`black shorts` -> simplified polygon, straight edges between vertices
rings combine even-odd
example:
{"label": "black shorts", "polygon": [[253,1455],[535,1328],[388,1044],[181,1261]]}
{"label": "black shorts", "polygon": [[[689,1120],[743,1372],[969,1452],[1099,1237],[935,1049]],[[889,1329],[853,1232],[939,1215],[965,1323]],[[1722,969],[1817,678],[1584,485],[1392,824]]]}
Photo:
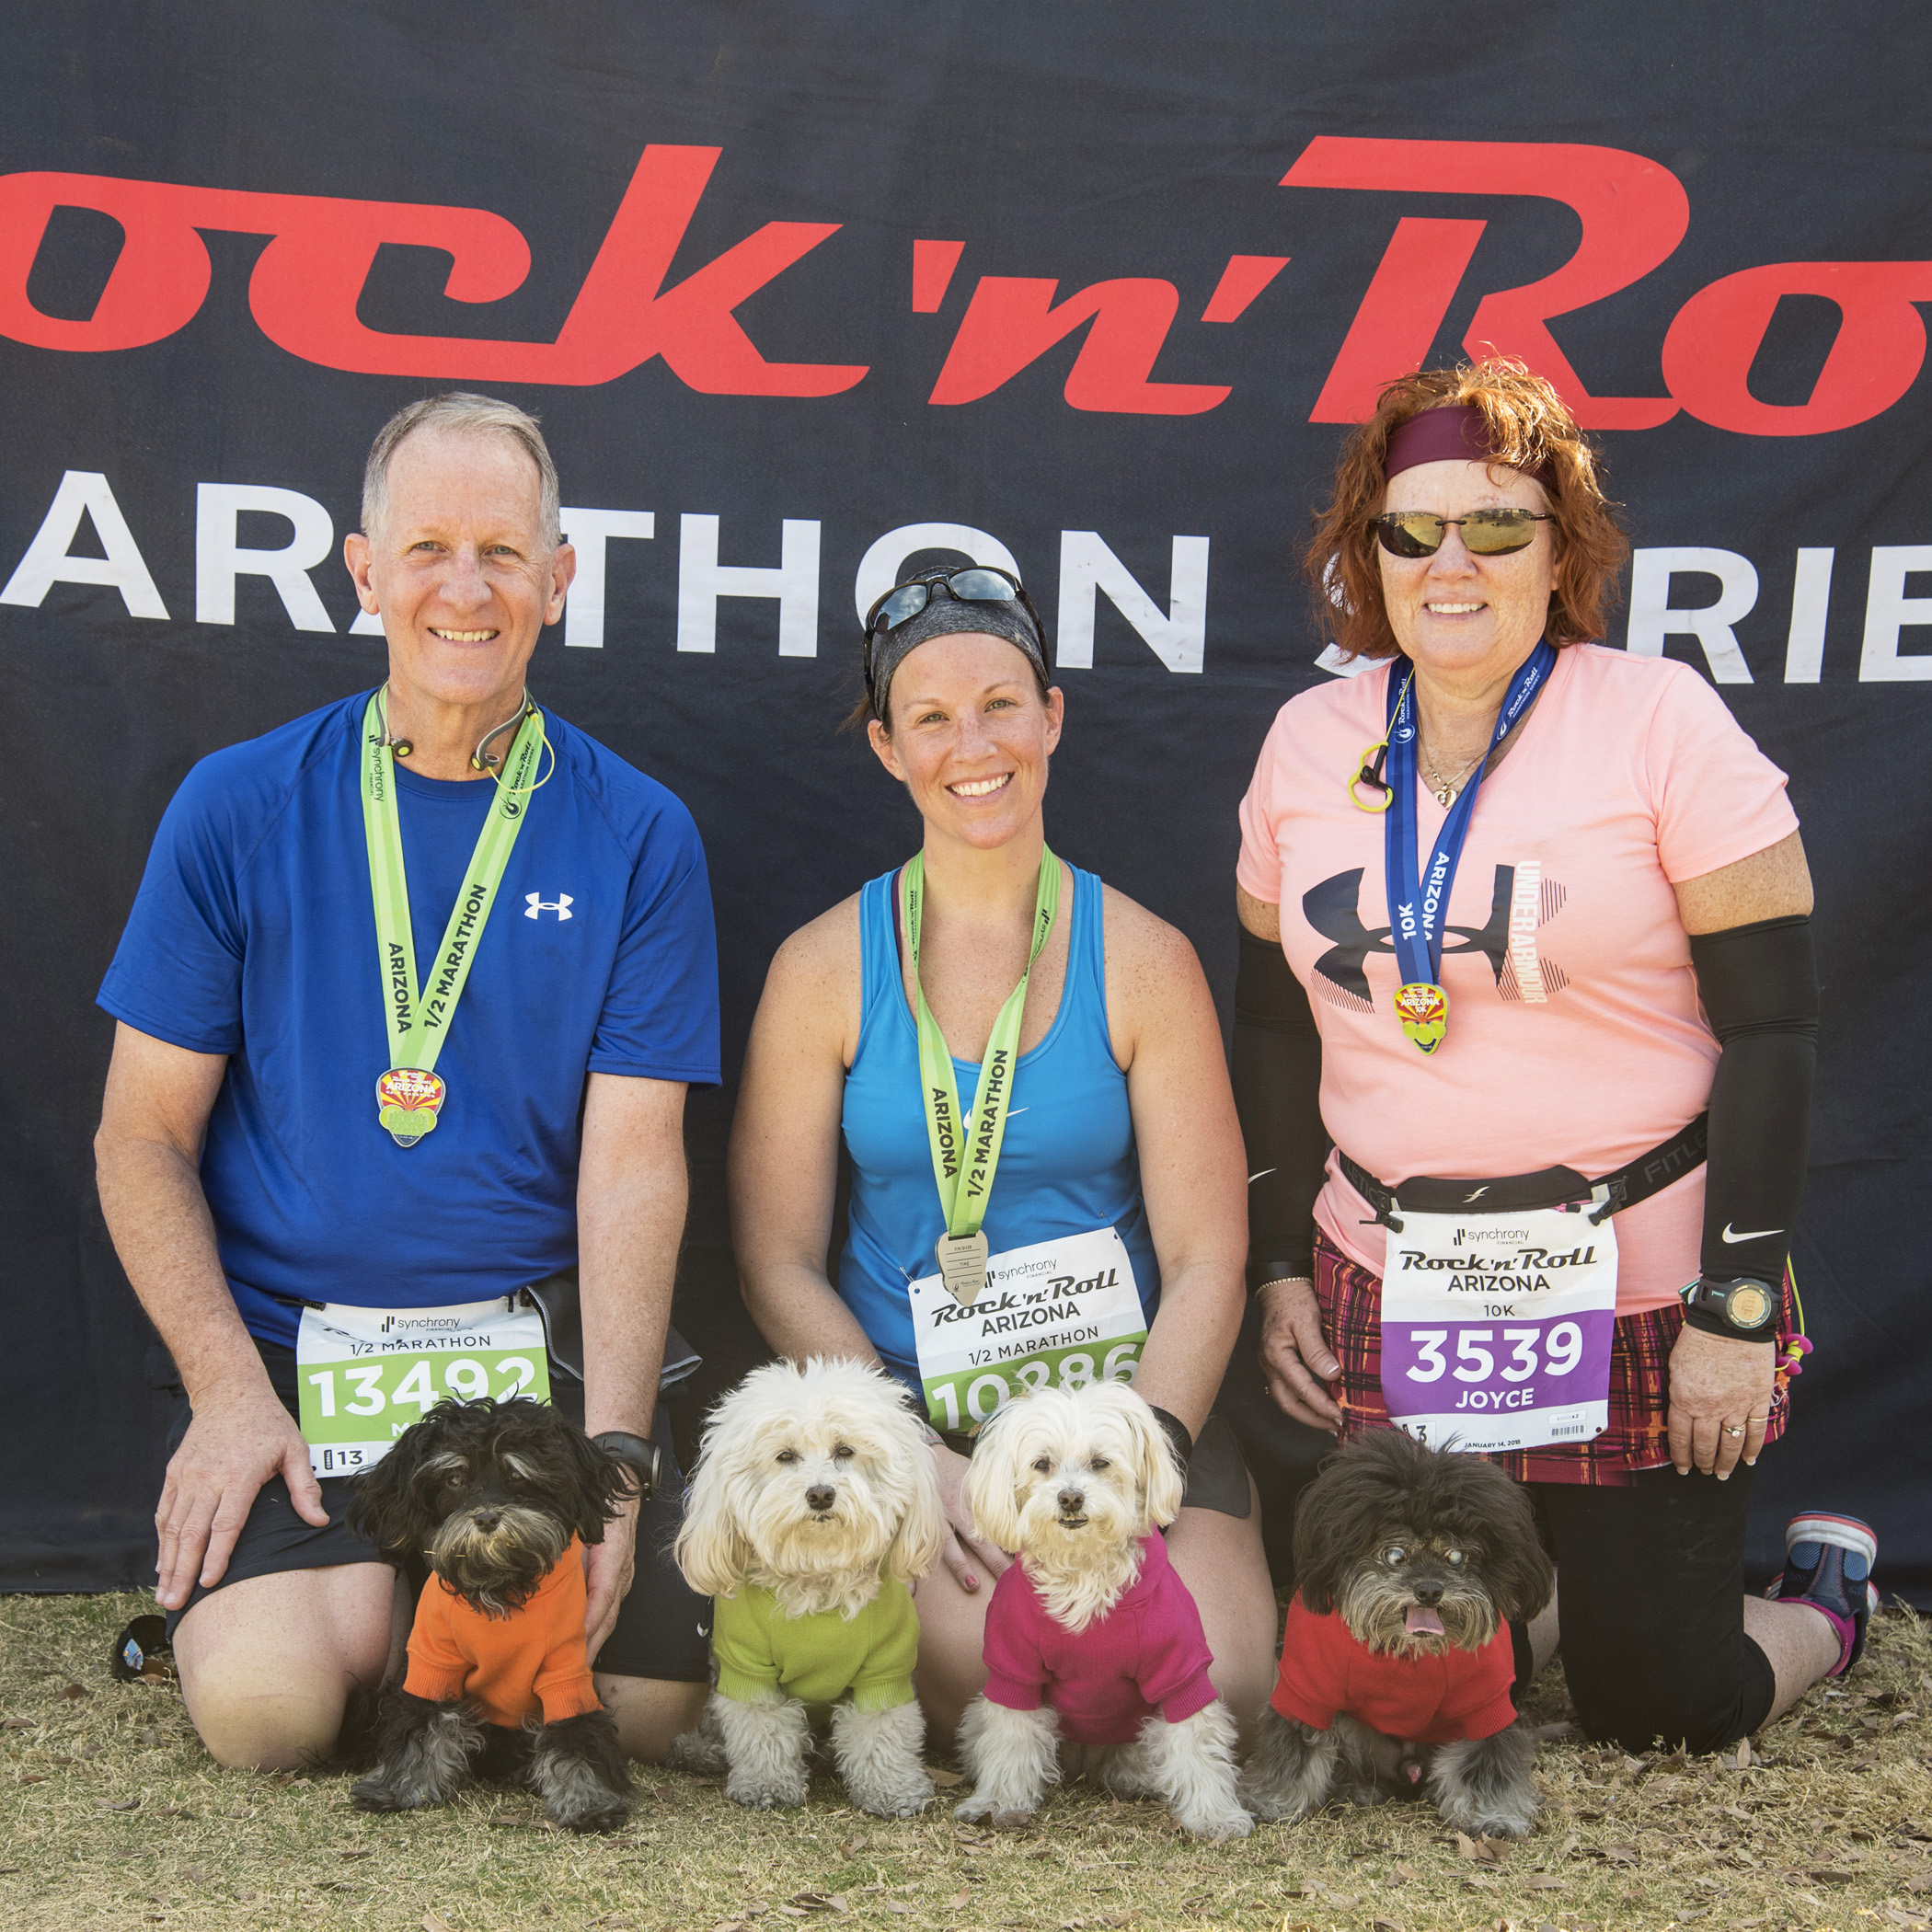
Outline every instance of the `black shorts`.
{"label": "black shorts", "polygon": [[[677,1466],[666,1404],[660,1402],[652,1435],[661,1453],[663,1476],[658,1493],[640,1513],[633,1583],[619,1610],[616,1625],[592,1664],[598,1673],[675,1682],[705,1683],[708,1677],[711,1601],[692,1592],[671,1558],[671,1547],[682,1521],[685,1485]],[[284,1479],[278,1474],[259,1489],[217,1589],[255,1577],[386,1559],[348,1525],[349,1478],[318,1478],[328,1525],[316,1529],[296,1514]],[[273,1389],[293,1416],[297,1413],[296,1361],[293,1349],[257,1341]],[[552,1399],[558,1409],[581,1423],[583,1419],[584,1387],[552,1362]],[[192,1410],[185,1391],[175,1386],[167,1449],[171,1457],[188,1432]],[[170,1639],[181,1616],[211,1591],[197,1585],[187,1604],[166,1618]],[[420,1570],[408,1579],[419,1591],[428,1573]]]}

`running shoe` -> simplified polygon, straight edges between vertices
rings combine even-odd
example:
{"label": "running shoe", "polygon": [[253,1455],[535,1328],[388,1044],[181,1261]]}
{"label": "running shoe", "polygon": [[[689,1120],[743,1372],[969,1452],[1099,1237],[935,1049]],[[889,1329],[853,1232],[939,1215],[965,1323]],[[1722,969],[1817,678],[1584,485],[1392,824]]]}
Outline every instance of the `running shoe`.
{"label": "running shoe", "polygon": [[1830,1676],[1842,1675],[1858,1662],[1865,1645],[1869,1617],[1880,1606],[1879,1593],[1869,1579],[1878,1546],[1871,1527],[1860,1520],[1828,1512],[1809,1512],[1793,1518],[1787,1526],[1787,1563],[1781,1574],[1765,1590],[1767,1599],[1805,1603],[1826,1615],[1841,1639],[1841,1657]]}

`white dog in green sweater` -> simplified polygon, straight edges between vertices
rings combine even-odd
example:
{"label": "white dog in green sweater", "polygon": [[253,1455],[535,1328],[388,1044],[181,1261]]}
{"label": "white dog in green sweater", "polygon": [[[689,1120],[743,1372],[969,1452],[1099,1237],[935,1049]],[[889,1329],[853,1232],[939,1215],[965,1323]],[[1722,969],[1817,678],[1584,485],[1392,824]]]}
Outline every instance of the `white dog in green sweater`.
{"label": "white dog in green sweater", "polygon": [[912,1683],[919,1625],[908,1584],[928,1572],[940,1553],[944,1524],[933,1460],[899,1386],[876,1366],[812,1357],[800,1366],[777,1362],[754,1370],[715,1410],[707,1425],[674,1556],[691,1586],[716,1598],[712,1640],[716,1682],[700,1730],[676,1741],[670,1762],[687,1770],[727,1770],[727,1795],[748,1807],[795,1807],[806,1798],[808,1757],[814,1724],[828,1722],[834,1758],[852,1803],[880,1816],[911,1816],[930,1802],[933,1788],[922,1762],[924,1722]]}

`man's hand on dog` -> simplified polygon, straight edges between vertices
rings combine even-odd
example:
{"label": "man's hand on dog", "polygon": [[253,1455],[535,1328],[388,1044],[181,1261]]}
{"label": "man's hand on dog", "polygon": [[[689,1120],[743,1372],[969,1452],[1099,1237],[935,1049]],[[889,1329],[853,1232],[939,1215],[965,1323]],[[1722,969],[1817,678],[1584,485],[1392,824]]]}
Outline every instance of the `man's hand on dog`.
{"label": "man's hand on dog", "polygon": [[966,1593],[978,1593],[982,1570],[993,1580],[1004,1572],[1012,1558],[976,1535],[964,1494],[964,1480],[971,1460],[942,1444],[934,1444],[930,1453],[934,1455],[947,1529],[942,1557],[945,1566]]}
{"label": "man's hand on dog", "polygon": [[257,1494],[276,1475],[283,1478],[298,1516],[318,1529],[329,1522],[300,1430],[263,1378],[259,1388],[204,1388],[195,1391],[192,1420],[182,1443],[170,1461],[155,1518],[159,1541],[157,1601],[166,1611],[184,1607],[197,1583],[211,1588],[221,1580]]}
{"label": "man's hand on dog", "polygon": [[1681,1331],[1670,1358],[1668,1439],[1672,1461],[1680,1475],[1695,1468],[1726,1480],[1742,1457],[1747,1466],[1754,1464],[1763,1446],[1774,1388],[1777,1349],[1756,1340],[1733,1339],[1686,1327]]}
{"label": "man's hand on dog", "polygon": [[592,1663],[615,1627],[621,1606],[632,1585],[635,1570],[635,1547],[640,1503],[634,1492],[625,1501],[619,1513],[607,1521],[601,1542],[585,1546],[587,1595],[586,1625],[588,1662]]}
{"label": "man's hand on dog", "polygon": [[1293,1419],[1333,1434],[1341,1425],[1342,1413],[1327,1386],[1340,1375],[1340,1365],[1329,1349],[1322,1331],[1319,1307],[1312,1282],[1303,1278],[1271,1282],[1261,1289],[1261,1337],[1259,1352],[1263,1374],[1274,1400]]}

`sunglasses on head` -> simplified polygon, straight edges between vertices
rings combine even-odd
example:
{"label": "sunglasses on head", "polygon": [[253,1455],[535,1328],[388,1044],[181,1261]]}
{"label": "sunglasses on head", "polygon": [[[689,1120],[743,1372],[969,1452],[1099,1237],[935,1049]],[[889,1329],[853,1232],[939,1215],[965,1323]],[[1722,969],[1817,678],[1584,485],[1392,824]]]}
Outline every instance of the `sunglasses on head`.
{"label": "sunglasses on head", "polygon": [[1000,603],[1017,601],[1027,611],[1038,635],[1045,636],[1039,615],[1018,579],[995,567],[974,566],[946,572],[933,572],[893,587],[876,601],[866,617],[867,643],[881,632],[889,632],[925,611],[936,592],[942,589],[956,601],[970,603]]}
{"label": "sunglasses on head", "polygon": [[1449,526],[1460,526],[1464,546],[1473,555],[1489,556],[1508,554],[1524,549],[1534,541],[1537,523],[1554,520],[1548,515],[1513,507],[1477,511],[1460,518],[1444,518],[1432,512],[1417,511],[1388,512],[1369,522],[1384,549],[1399,558],[1415,558],[1432,555],[1440,548]]}

